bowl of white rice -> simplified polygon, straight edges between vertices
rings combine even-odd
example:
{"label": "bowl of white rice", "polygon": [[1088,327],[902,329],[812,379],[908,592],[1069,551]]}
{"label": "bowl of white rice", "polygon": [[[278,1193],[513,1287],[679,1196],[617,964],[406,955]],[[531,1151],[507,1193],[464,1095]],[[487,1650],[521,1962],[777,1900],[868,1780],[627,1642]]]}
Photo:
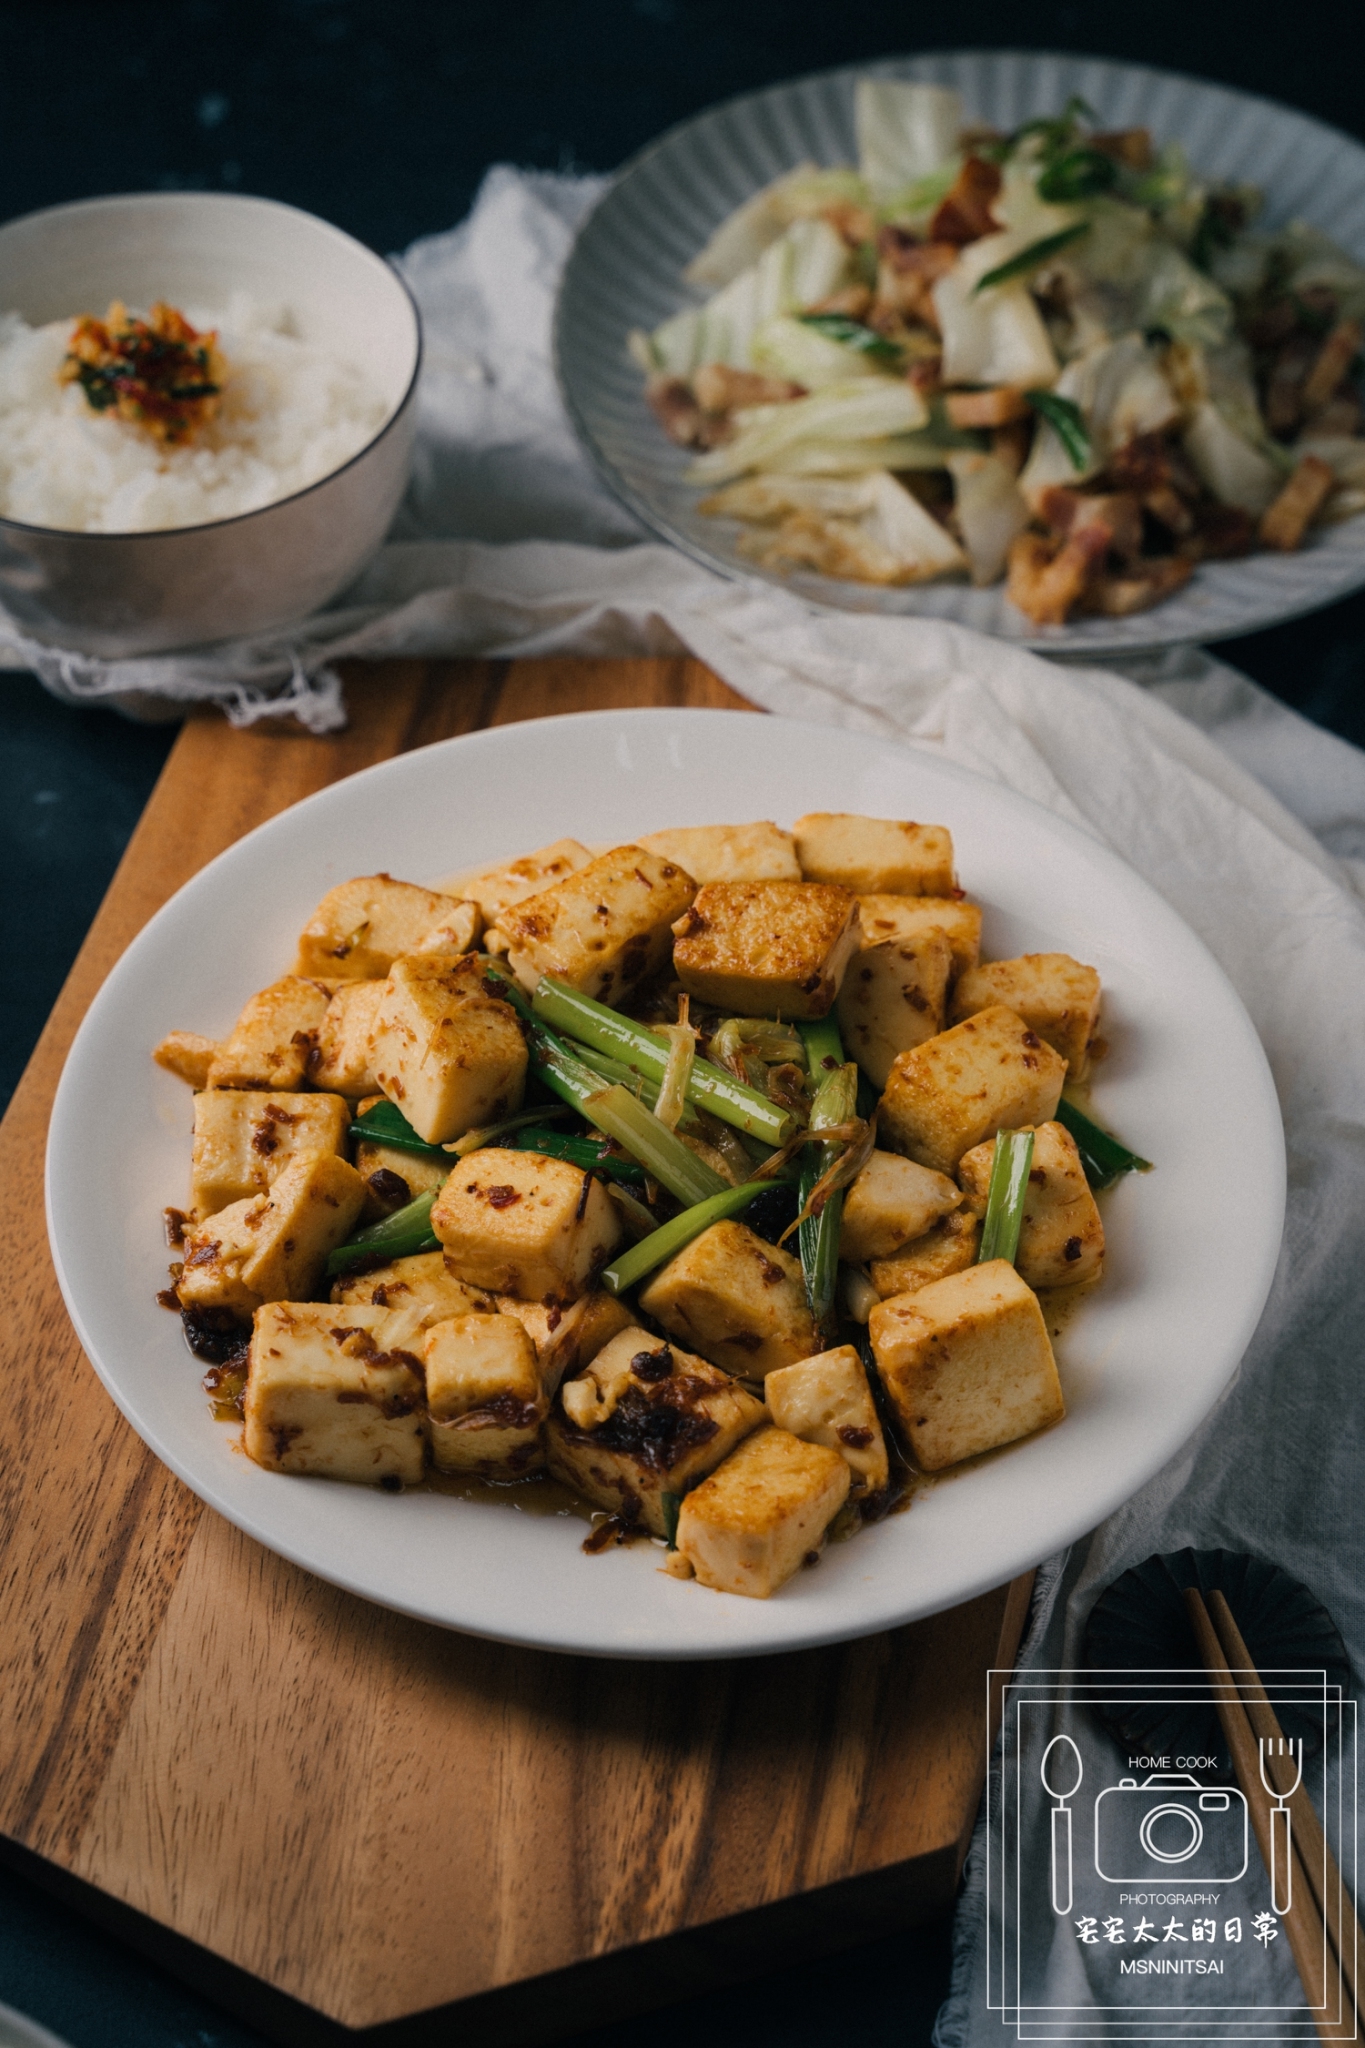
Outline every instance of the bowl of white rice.
{"label": "bowl of white rice", "polygon": [[[409,291],[390,265],[329,223],[276,202],[227,194],[162,193],[103,198],[46,210],[0,226],[0,603],[23,633],[55,645],[112,659],[182,649],[289,626],[344,591],[380,544],[404,494],[411,460],[422,331]],[[211,418],[172,444],[111,408],[97,409],[82,382],[61,380],[76,319],[103,315],[115,300],[141,316],[159,302],[177,308],[200,334],[212,333],[223,368]]]}

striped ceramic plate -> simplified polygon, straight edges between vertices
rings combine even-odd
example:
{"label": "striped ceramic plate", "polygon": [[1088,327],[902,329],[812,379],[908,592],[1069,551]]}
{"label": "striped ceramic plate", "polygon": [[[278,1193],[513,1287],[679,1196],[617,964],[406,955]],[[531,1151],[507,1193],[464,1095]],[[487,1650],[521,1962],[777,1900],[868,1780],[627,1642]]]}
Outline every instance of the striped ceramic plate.
{"label": "striped ceramic plate", "polygon": [[[625,351],[629,329],[653,327],[690,299],[681,271],[719,222],[754,191],[804,158],[830,165],[854,160],[853,87],[857,76],[890,75],[956,86],[970,118],[1007,130],[1081,94],[1106,128],[1145,125],[1159,141],[1180,140],[1198,172],[1263,188],[1268,224],[1302,218],[1330,233],[1355,258],[1365,261],[1365,149],[1335,130],[1273,103],[1175,74],[1075,56],[1009,52],[967,52],[888,60],[816,75],[729,102],[672,130],[625,167],[581,230],[562,282],[556,321],[556,365],[569,414],[609,485],[652,528],[707,565],[735,578],[762,575],[736,553],[737,527],[699,514],[696,492],[681,480],[687,456],[665,439],[643,401],[641,375]],[[952,583],[888,590],[799,573],[780,580],[810,602],[863,612],[945,618],[1049,652],[1091,657],[1229,637],[1310,611],[1365,583],[1364,514],[1321,532],[1302,553],[1206,565],[1182,592],[1153,611],[1123,620],[1093,619],[1059,628],[1037,628],[1007,603],[1000,587],[980,591]]]}

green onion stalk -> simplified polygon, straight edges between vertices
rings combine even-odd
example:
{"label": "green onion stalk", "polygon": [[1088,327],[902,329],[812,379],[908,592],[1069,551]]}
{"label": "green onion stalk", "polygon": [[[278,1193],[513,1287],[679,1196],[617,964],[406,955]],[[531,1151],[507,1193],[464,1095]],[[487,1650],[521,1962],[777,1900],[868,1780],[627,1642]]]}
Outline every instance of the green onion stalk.
{"label": "green onion stalk", "polygon": [[624,1252],[602,1273],[601,1284],[609,1293],[619,1296],[673,1257],[711,1225],[741,1213],[771,1182],[749,1181],[737,1187],[725,1188],[683,1211]]}
{"label": "green onion stalk", "polygon": [[979,1263],[1002,1259],[1013,1264],[1016,1258],[1028,1189],[1034,1148],[1034,1132],[1028,1131],[1001,1131],[996,1135],[986,1211],[978,1257]]}
{"label": "green onion stalk", "polygon": [[439,1250],[441,1245],[431,1228],[431,1212],[439,1191],[431,1190],[377,1223],[359,1231],[353,1240],[329,1253],[326,1269],[329,1277],[344,1273],[363,1261],[378,1259],[386,1263],[398,1258]]}
{"label": "green onion stalk", "polygon": [[1088,1183],[1096,1191],[1109,1187],[1126,1173],[1152,1171],[1152,1164],[1136,1154],[1091,1119],[1064,1095],[1058,1104],[1056,1118],[1069,1132],[1075,1142]]}
{"label": "green onion stalk", "polygon": [[[857,1068],[844,1062],[841,1037],[835,1019],[828,1017],[800,1025],[814,1096],[808,1128],[813,1132],[848,1123],[854,1115],[857,1087]],[[822,1340],[829,1342],[834,1334],[838,1251],[845,1194],[841,1188],[828,1197],[818,1215],[803,1215],[798,1231],[798,1243],[809,1305]],[[818,1181],[840,1155],[839,1144],[808,1145],[802,1157],[798,1188],[803,1213]]]}

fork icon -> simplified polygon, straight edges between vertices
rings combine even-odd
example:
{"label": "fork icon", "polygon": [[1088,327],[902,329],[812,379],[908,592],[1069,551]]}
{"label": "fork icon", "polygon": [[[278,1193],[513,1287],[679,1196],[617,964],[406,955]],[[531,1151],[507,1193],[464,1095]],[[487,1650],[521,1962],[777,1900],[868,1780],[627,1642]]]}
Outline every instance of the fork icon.
{"label": "fork icon", "polygon": [[[1282,1917],[1292,1909],[1293,1868],[1292,1821],[1287,1802],[1298,1789],[1302,1778],[1303,1742],[1262,1736],[1259,1741],[1259,1769],[1263,1786],[1274,1802],[1270,1811],[1272,1901],[1276,1913]],[[1292,1783],[1281,1785],[1272,1782],[1273,1777],[1288,1778],[1292,1773]],[[1285,1759],[1278,1772],[1274,1771],[1271,1759]]]}

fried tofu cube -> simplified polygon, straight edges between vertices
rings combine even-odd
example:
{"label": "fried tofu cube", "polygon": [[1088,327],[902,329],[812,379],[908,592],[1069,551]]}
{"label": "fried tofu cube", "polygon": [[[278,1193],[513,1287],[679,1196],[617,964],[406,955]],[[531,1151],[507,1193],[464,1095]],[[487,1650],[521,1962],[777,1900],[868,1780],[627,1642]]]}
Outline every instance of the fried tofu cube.
{"label": "fried tofu cube", "polygon": [[944,896],[905,897],[886,894],[860,895],[862,942],[865,948],[891,940],[917,942],[928,930],[938,930],[948,939],[954,976],[975,965],[980,953],[982,916],[980,907],[963,899]]}
{"label": "fried tofu cube", "polygon": [[674,927],[674,970],[688,993],[723,1010],[746,1015],[807,1019],[825,1016],[835,1001],[846,967],[860,944],[857,898],[849,891],[833,885],[784,882],[708,884]]}
{"label": "fried tofu cube", "polygon": [[532,853],[506,862],[495,863],[460,878],[459,886],[462,897],[474,901],[489,924],[497,922],[502,912],[527,898],[543,892],[589,864],[593,857],[588,848],[566,837]]}
{"label": "fried tofu cube", "polygon": [[207,1070],[208,1088],[297,1090],[306,1079],[308,1057],[330,1001],[331,988],[314,981],[289,975],[251,997]]}
{"label": "fried tofu cube", "polygon": [[422,1477],[426,1440],[425,1398],[420,1357],[410,1348],[415,1336],[408,1318],[382,1308],[349,1306],[343,1316],[330,1304],[273,1302],[257,1310],[248,1358],[243,1447],[256,1463],[276,1472],[317,1475],[363,1483],[416,1484]]}
{"label": "fried tofu cube", "polygon": [[605,853],[552,887],[509,907],[500,915],[499,926],[508,943],[508,963],[525,988],[533,991],[543,975],[551,974],[581,992],[611,1005],[628,995],[668,962],[673,922],[693,900],[697,886],[683,868],[634,844]]}
{"label": "fried tofu cube", "polygon": [[667,1533],[662,1494],[682,1495],[719,1464],[742,1438],[767,1419],[764,1405],[729,1375],[707,1361],[630,1328],[613,1337],[582,1374],[565,1383],[545,1429],[550,1470],[583,1496],[620,1517],[627,1526],[641,1525],[657,1536]]}
{"label": "fried tofu cube", "polygon": [[382,1092],[401,1109],[416,1133],[429,1143],[444,1143],[515,1112],[521,1106],[528,1055],[516,1015],[509,1004],[486,993],[477,963],[406,957],[395,962],[377,1007],[370,1040],[373,1070]]}
{"label": "fried tofu cube", "polygon": [[850,1472],[842,1456],[820,1444],[803,1440],[780,1428],[768,1427],[752,1435],[683,1500],[678,1521],[676,1544],[701,1584],[722,1591],[765,1599],[778,1590],[803,1563],[817,1562],[827,1528],[849,1494]]}
{"label": "fried tofu cube", "polygon": [[207,1087],[210,1068],[220,1049],[218,1042],[198,1034],[173,1031],[157,1045],[153,1053],[154,1061],[165,1070],[188,1082],[196,1091]]}
{"label": "fried tofu cube", "polygon": [[588,1289],[623,1237],[619,1214],[600,1179],[569,1163],[529,1152],[487,1146],[456,1163],[432,1210],[432,1230],[446,1248],[451,1269],[467,1283],[530,1301],[573,1302]]}
{"label": "fried tofu cube", "polygon": [[436,922],[410,950],[414,957],[437,955],[455,958],[468,954],[477,943],[483,930],[484,921],[478,905],[466,900],[452,900],[448,908],[442,911]]}
{"label": "fried tofu cube", "polygon": [[360,1175],[344,1160],[333,1154],[301,1156],[283,1169],[267,1192],[232,1204],[186,1232],[184,1267],[176,1287],[183,1307],[219,1307],[245,1317],[268,1301],[305,1301],[317,1290],[328,1254],[347,1239],[362,1210],[366,1189]]}
{"label": "fried tofu cube", "polygon": [[916,939],[889,940],[861,949],[847,967],[836,1010],[845,1047],[878,1089],[884,1088],[895,1058],[943,1030],[947,991],[952,965],[951,947],[945,932],[931,928]]}
{"label": "fried tofu cube", "polygon": [[347,981],[337,988],[327,1007],[307,1057],[307,1073],[315,1086],[354,1100],[379,1093],[372,1065],[371,1035],[386,985],[383,980]]}
{"label": "fried tofu cube", "polygon": [[544,1464],[543,1424],[548,1407],[531,1338],[518,1320],[502,1314],[474,1313],[439,1322],[427,1330],[423,1350],[433,1463],[438,1470],[512,1479]]}
{"label": "fried tofu cube", "polygon": [[[352,879],[327,892],[299,939],[296,973],[335,981],[383,979],[396,959],[416,950],[435,928],[455,918],[459,904],[449,896],[380,874]],[[471,946],[479,934],[476,910],[463,920]]]}
{"label": "fried tofu cube", "polygon": [[[1015,1265],[1022,1279],[1034,1290],[1095,1280],[1102,1269],[1105,1241],[1099,1210],[1084,1173],[1075,1141],[1063,1125],[1055,1122],[1040,1125],[1034,1133],[1034,1149]],[[991,1142],[973,1149],[959,1162],[959,1177],[970,1209],[984,1219],[995,1149]]]}
{"label": "fried tofu cube", "polygon": [[993,1260],[880,1303],[871,1311],[869,1333],[882,1385],[917,1461],[925,1471],[936,1471],[1031,1434],[1063,1417],[1066,1407],[1039,1301],[1007,1260]]}
{"label": "fried tofu cube", "polygon": [[797,820],[793,830],[801,871],[808,880],[838,884],[859,893],[946,897],[955,887],[953,846],[950,832],[945,827],[843,814],[812,813]]}
{"label": "fried tofu cube", "polygon": [[820,1348],[818,1333],[809,1308],[799,1260],[762,1239],[740,1221],[728,1220],[711,1225],[655,1273],[639,1294],[639,1307],[676,1339],[732,1373],[757,1381],[778,1367],[813,1354]]}
{"label": "fried tofu cube", "polygon": [[520,1321],[535,1347],[542,1386],[551,1398],[567,1374],[577,1373],[587,1366],[619,1331],[638,1326],[634,1315],[624,1303],[603,1291],[595,1291],[564,1307],[558,1301],[534,1302],[501,1293],[490,1298],[499,1311]]}
{"label": "fried tofu cube", "polygon": [[952,1178],[900,1156],[875,1149],[845,1195],[839,1250],[840,1257],[857,1265],[885,1257],[928,1230],[938,1219],[960,1206],[963,1196]]}
{"label": "fried tofu cube", "polygon": [[852,1498],[859,1501],[888,1487],[889,1465],[884,1437],[862,1361],[853,1345],[844,1345],[768,1374],[764,1384],[765,1403],[775,1425],[808,1442],[820,1444],[838,1453],[850,1469]]}
{"label": "fried tofu cube", "polygon": [[993,1005],[896,1059],[882,1097],[879,1130],[889,1145],[925,1165],[951,1174],[963,1154],[1003,1128],[1019,1128],[1053,1119],[1066,1073],[1066,1062],[1005,1005]]}
{"label": "fried tofu cube", "polygon": [[985,962],[963,973],[954,989],[952,1011],[957,1022],[994,1004],[1003,1004],[1019,1015],[1032,1030],[1067,1061],[1071,1080],[1083,1079],[1089,1065],[1089,1048],[1097,1033],[1101,999],[1101,983],[1097,971],[1061,953],[1025,955],[1013,960]]}
{"label": "fried tofu cube", "polygon": [[412,1312],[423,1331],[436,1323],[476,1313],[496,1313],[494,1297],[462,1282],[449,1270],[443,1251],[401,1257],[383,1266],[339,1279],[332,1287],[331,1300],[336,1305],[355,1304]]}
{"label": "fried tofu cube", "polygon": [[944,1217],[921,1236],[907,1242],[885,1258],[872,1261],[868,1270],[875,1291],[884,1299],[897,1294],[909,1292],[975,1264],[980,1240],[980,1222],[971,1212],[963,1208]]}
{"label": "fried tofu cube", "polygon": [[802,873],[796,855],[792,836],[769,821],[754,824],[682,827],[642,835],[637,843],[664,859],[677,863],[700,886],[721,882],[801,881]]}
{"label": "fried tofu cube", "polygon": [[207,1090],[196,1095],[192,1158],[191,1200],[198,1222],[233,1204],[267,1190],[287,1166],[300,1158],[343,1152],[350,1112],[341,1096],[329,1094],[267,1094],[252,1090]]}

